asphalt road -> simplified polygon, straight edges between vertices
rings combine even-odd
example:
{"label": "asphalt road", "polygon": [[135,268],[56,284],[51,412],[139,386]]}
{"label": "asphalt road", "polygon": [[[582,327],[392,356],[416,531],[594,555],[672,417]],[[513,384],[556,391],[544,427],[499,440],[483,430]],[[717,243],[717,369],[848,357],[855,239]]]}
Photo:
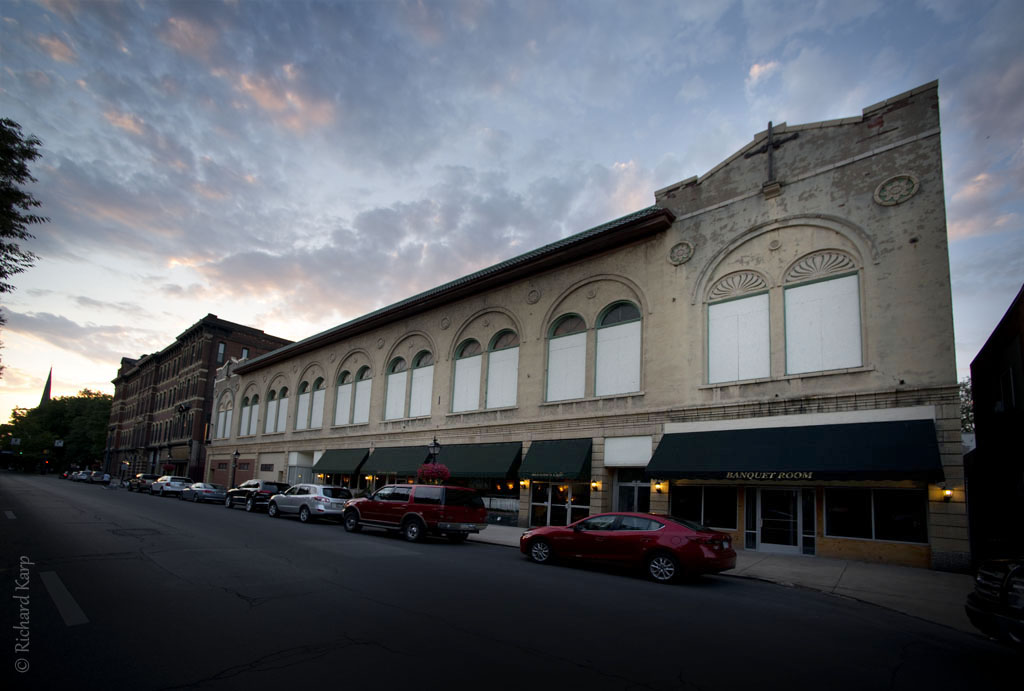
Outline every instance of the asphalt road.
{"label": "asphalt road", "polygon": [[592,568],[534,565],[511,548],[471,542],[455,545],[439,540],[414,545],[373,530],[349,535],[338,524],[311,524],[89,485],[0,471],[0,529],[6,622],[1,661],[12,688],[193,689],[336,688],[389,689],[812,689],[984,689],[1019,677],[1020,657],[983,639],[871,605],[810,591],[721,576],[670,586],[659,585],[632,574]]}

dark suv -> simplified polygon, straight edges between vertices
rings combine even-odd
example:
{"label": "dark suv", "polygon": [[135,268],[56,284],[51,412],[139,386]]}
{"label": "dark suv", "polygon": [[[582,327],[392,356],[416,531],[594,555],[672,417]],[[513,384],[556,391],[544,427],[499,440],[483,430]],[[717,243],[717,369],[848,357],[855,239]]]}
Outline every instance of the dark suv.
{"label": "dark suv", "polygon": [[228,491],[224,501],[224,507],[231,508],[237,504],[243,505],[246,511],[252,512],[257,509],[266,509],[270,499],[273,495],[282,493],[289,488],[289,484],[255,479],[247,481]]}
{"label": "dark suv", "polygon": [[974,591],[968,595],[965,610],[973,625],[988,635],[1024,648],[1024,558],[1012,559],[998,559],[983,563],[977,573]]}
{"label": "dark suv", "polygon": [[384,486],[368,497],[353,499],[347,502],[343,516],[345,529],[350,532],[358,532],[364,525],[398,532],[411,542],[420,541],[426,534],[443,535],[453,542],[462,542],[472,533],[477,533],[486,528],[486,510],[482,500],[475,490],[459,487],[432,485],[402,484]]}

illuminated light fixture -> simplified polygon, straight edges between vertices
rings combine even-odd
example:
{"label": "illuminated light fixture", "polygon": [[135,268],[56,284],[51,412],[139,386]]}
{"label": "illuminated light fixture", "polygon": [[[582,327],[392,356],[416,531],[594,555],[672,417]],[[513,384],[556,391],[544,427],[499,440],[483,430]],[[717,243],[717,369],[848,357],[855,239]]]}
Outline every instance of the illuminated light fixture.
{"label": "illuminated light fixture", "polygon": [[953,494],[953,490],[950,488],[943,481],[939,486],[943,491],[943,500],[946,502],[950,502],[952,498]]}
{"label": "illuminated light fixture", "polygon": [[654,484],[654,488],[656,493],[662,493],[663,491],[663,483],[660,481],[656,481]]}
{"label": "illuminated light fixture", "polygon": [[594,491],[600,491],[601,489],[601,485],[600,481],[596,480],[592,480],[591,485],[591,489]]}
{"label": "illuminated light fixture", "polygon": [[528,489],[530,483],[529,479],[521,479],[520,482],[520,487],[523,489]]}

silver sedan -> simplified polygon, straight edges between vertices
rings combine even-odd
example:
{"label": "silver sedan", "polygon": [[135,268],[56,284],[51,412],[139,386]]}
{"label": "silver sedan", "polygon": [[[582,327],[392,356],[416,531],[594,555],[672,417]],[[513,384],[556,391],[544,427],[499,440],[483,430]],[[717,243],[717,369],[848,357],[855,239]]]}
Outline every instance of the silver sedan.
{"label": "silver sedan", "polygon": [[190,500],[194,502],[203,502],[210,501],[221,503],[225,500],[226,494],[226,488],[222,485],[209,483],[197,482],[182,490],[178,497],[183,500]]}

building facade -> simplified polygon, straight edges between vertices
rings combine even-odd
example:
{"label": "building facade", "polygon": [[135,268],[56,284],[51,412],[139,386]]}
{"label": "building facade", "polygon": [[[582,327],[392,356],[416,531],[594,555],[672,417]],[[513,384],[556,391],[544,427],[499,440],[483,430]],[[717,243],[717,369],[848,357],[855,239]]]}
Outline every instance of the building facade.
{"label": "building facade", "polygon": [[733,534],[737,545],[751,549],[956,569],[969,563],[954,352],[936,83],[930,83],[841,120],[770,128],[708,173],[659,190],[652,206],[472,274],[249,361],[230,364],[219,372],[213,399],[220,421],[211,445],[206,477],[224,483],[251,477],[296,482],[312,478],[366,487],[414,478],[435,438],[454,482],[480,488],[494,520],[523,526],[565,523],[604,510],[669,512]]}
{"label": "building facade", "polygon": [[1024,518],[1024,372],[1024,285],[971,364],[972,394],[977,447],[966,456],[966,471],[972,541],[972,554],[976,562],[995,557],[1011,557],[1024,553],[1024,539],[1019,529]]}
{"label": "building facade", "polygon": [[287,340],[268,335],[257,329],[223,320],[210,313],[179,335],[172,344],[160,351],[133,359],[123,357],[117,376],[113,381],[115,389],[107,437],[105,469],[116,477],[143,472],[162,474],[166,472],[200,479],[205,463],[205,438],[210,415],[216,369],[232,358],[252,358],[291,343]]}

